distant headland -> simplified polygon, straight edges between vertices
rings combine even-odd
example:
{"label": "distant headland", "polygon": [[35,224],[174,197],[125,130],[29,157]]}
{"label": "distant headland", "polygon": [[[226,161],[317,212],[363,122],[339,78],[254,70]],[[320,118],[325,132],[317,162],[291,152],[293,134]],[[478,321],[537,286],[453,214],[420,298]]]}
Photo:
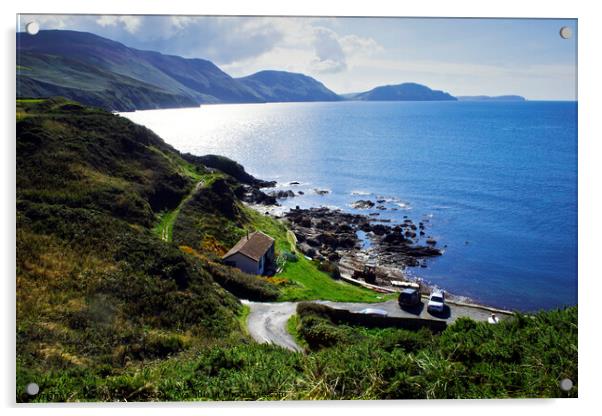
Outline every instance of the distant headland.
{"label": "distant headland", "polygon": [[368,91],[339,95],[314,78],[300,73],[270,70],[261,71],[245,77],[233,78],[209,60],[187,58],[131,48],[120,43],[91,33],[67,30],[43,30],[35,36],[17,32],[17,98],[45,98],[53,96],[62,96],[89,105],[112,111],[131,111],[149,109],[189,107],[215,103],[250,103],[328,101],[356,100],[361,101],[455,101],[459,100],[500,101],[524,101],[523,97],[512,95],[493,97],[484,96],[456,97],[447,92],[432,89],[424,85],[409,82],[395,85],[378,86]]}

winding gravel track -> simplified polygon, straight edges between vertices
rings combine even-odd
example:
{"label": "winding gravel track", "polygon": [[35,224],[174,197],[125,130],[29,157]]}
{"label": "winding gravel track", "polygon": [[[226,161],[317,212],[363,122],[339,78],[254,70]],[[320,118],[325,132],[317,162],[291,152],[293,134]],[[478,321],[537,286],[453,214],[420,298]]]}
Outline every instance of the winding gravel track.
{"label": "winding gravel track", "polygon": [[272,303],[252,302],[243,300],[242,302],[250,307],[250,312],[247,322],[247,326],[250,334],[258,343],[270,343],[281,346],[293,351],[302,351],[302,348],[297,345],[292,337],[287,330],[287,322],[292,315],[296,313],[297,302],[284,302]]}
{"label": "winding gravel track", "polygon": [[[296,311],[297,302],[277,302],[271,303],[261,302],[241,301],[250,307],[250,312],[247,322],[249,333],[258,343],[271,343],[295,351],[302,351],[301,347],[296,344],[293,338],[287,331],[287,321]],[[411,312],[406,311],[401,309],[395,300],[379,303],[350,303],[326,301],[315,301],[337,309],[344,309],[354,312],[358,312],[366,308],[375,308],[385,310],[390,317],[404,317],[441,320],[451,323],[460,317],[468,317],[478,321],[487,321],[492,311],[475,306],[459,305],[448,303],[449,308],[446,314],[442,316],[434,316],[426,310],[426,301],[423,299],[423,307]],[[505,315],[497,314],[503,319]]]}

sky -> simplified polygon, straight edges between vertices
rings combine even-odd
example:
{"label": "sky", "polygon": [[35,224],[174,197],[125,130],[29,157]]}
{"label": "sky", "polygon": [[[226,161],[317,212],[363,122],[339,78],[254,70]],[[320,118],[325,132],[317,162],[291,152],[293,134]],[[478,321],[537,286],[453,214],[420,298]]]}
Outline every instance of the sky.
{"label": "sky", "polygon": [[[383,85],[415,82],[456,95],[493,95],[518,94],[532,100],[575,100],[577,68],[577,21],[573,19],[474,19],[366,17],[361,18],[180,16],[51,15],[20,15],[18,30],[22,30],[29,21],[36,20],[42,29],[58,29],[86,31],[117,41],[131,47],[187,57],[209,59],[233,77],[240,77],[265,69],[283,70],[304,73],[317,79],[338,94],[364,91]],[[571,27],[573,36],[564,40],[558,33],[563,26]]]}

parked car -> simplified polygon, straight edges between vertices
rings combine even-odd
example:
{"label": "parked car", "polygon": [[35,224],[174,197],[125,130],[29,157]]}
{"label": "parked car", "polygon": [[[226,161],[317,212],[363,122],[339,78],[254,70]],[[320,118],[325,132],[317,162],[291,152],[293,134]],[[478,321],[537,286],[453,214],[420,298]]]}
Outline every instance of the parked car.
{"label": "parked car", "polygon": [[499,317],[494,313],[492,313],[488,319],[488,323],[493,324],[498,324],[499,322]]}
{"label": "parked car", "polygon": [[388,316],[388,314],[386,310],[375,308],[367,308],[359,311],[360,314],[365,314],[383,316]]}
{"label": "parked car", "polygon": [[443,291],[437,291],[432,292],[429,298],[427,309],[430,312],[435,312],[442,313],[445,308],[445,296]]}
{"label": "parked car", "polygon": [[406,288],[401,291],[398,298],[398,302],[401,307],[407,307],[414,306],[420,303],[421,298],[418,290],[414,288]]}

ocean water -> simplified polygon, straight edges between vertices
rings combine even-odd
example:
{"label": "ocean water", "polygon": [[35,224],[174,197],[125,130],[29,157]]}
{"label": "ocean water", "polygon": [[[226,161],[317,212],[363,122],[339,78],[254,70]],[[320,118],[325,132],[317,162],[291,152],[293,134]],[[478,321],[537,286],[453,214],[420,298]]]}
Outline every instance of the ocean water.
{"label": "ocean water", "polygon": [[[374,209],[357,211],[365,214],[379,212],[379,218],[403,221],[404,215],[416,221],[427,221],[427,236],[433,236],[446,251],[443,256],[427,261],[427,268],[410,268],[409,273],[451,292],[493,306],[529,311],[577,304],[577,102],[339,102],[225,105],[209,105],[191,109],[153,110],[121,114],[137,123],[147,126],[180,151],[201,155],[210,153],[225,155],[243,164],[248,171],[261,178],[278,180],[280,187],[306,193],[283,203],[287,207],[325,205],[353,211],[349,204],[359,199],[385,199],[385,210]],[[313,189],[328,189],[330,194],[320,196]],[[287,185],[296,180],[301,185]]]}

